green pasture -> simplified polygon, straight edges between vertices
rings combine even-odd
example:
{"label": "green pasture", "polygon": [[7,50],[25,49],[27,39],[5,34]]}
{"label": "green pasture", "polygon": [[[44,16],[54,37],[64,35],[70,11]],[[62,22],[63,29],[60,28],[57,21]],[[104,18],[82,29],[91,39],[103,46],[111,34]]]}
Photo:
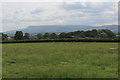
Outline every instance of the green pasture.
{"label": "green pasture", "polygon": [[107,43],[83,42],[60,42],[56,43],[52,42],[54,43],[22,43],[6,44],[2,44],[2,54],[3,72],[2,77],[5,78],[117,78],[118,76],[118,50],[111,50],[108,48],[118,48],[118,43]]}

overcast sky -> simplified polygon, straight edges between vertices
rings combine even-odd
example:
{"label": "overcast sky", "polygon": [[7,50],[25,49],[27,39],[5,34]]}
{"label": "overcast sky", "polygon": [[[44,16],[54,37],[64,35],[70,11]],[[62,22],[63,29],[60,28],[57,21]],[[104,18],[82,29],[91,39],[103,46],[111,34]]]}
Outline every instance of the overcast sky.
{"label": "overcast sky", "polygon": [[1,31],[5,31],[14,30],[18,29],[25,28],[28,26],[33,25],[108,25],[117,24],[118,18],[118,3],[116,2],[5,2],[3,3],[2,4],[2,25],[3,30],[0,30]]}

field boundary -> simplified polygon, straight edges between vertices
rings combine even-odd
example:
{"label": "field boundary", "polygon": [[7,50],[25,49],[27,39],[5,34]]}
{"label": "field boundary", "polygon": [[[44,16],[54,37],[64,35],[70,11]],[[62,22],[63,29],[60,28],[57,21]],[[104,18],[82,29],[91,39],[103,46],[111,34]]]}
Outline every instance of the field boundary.
{"label": "field boundary", "polygon": [[119,40],[91,40],[93,39],[86,40],[82,39],[84,40],[28,40],[14,41],[6,41],[0,42],[1,43],[36,43],[49,42],[120,42]]}

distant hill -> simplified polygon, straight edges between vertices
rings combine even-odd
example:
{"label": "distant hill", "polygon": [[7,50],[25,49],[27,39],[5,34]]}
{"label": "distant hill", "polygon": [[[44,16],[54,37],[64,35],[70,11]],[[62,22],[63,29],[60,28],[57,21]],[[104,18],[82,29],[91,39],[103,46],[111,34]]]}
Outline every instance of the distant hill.
{"label": "distant hill", "polygon": [[[91,26],[77,25],[42,25],[38,26],[28,26],[27,28],[23,29],[18,29],[21,31],[29,33],[44,33],[49,32],[47,33],[56,32],[56,33],[63,32],[67,32],[80,30],[84,30],[99,29],[107,29],[111,30],[116,33],[118,33],[118,25],[110,25],[96,26]],[[16,32],[18,30],[12,30],[14,31],[8,31],[4,33],[12,34]]]}

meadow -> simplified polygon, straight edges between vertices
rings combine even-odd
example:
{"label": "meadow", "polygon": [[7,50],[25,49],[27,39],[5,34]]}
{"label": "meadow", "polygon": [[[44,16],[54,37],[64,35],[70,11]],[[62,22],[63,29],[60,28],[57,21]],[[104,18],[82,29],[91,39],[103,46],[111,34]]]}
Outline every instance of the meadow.
{"label": "meadow", "polygon": [[118,51],[116,50],[111,50],[108,48],[118,48],[118,43],[105,43],[87,42],[55,42],[51,43],[22,43],[6,44],[2,44],[2,50],[3,72],[2,77],[5,78],[117,78],[118,76]]}

